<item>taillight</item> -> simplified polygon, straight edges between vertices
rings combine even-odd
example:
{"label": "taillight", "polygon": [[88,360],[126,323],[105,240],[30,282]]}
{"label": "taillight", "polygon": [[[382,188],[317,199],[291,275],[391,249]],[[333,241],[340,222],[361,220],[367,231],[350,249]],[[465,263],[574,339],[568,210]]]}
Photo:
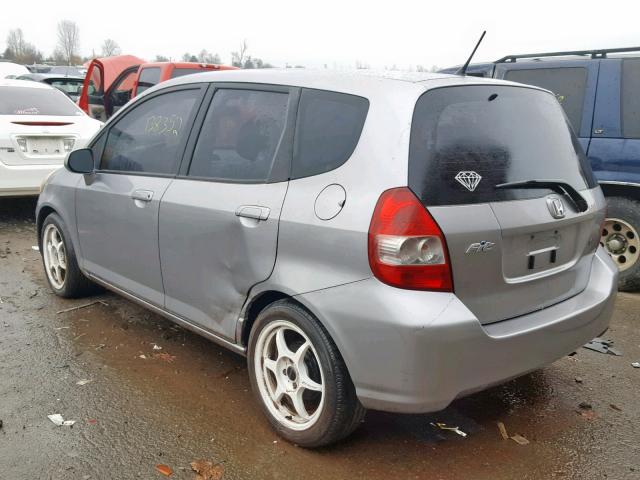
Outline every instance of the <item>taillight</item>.
{"label": "taillight", "polygon": [[445,239],[438,225],[418,199],[407,187],[386,190],[380,197],[375,208],[369,229],[368,242],[369,263],[373,273],[379,280],[395,287],[420,290],[453,291],[452,277]]}

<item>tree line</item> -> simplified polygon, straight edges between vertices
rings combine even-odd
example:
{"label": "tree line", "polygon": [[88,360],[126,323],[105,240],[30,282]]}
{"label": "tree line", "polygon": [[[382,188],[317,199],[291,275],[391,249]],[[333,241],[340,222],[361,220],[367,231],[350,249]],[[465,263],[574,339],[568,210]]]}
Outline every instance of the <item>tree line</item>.
{"label": "tree line", "polygon": [[[78,65],[88,60],[99,56],[106,57],[119,55],[123,52],[116,41],[110,38],[104,39],[98,56],[94,50],[90,57],[81,57],[80,52],[80,30],[77,24],[70,20],[62,20],[57,24],[56,35],[56,46],[53,52],[47,56],[33,44],[27,41],[21,28],[10,30],[6,38],[6,47],[0,58],[9,61],[26,65],[44,63],[53,63],[59,65]],[[272,68],[271,64],[249,54],[247,41],[243,40],[238,50],[231,53],[231,64],[237,67],[249,69],[254,68]],[[220,54],[203,49],[197,54],[185,53],[180,60],[186,62],[193,62],[215,64],[222,64]],[[159,62],[173,61],[173,58],[162,55],[156,55],[154,61]]]}

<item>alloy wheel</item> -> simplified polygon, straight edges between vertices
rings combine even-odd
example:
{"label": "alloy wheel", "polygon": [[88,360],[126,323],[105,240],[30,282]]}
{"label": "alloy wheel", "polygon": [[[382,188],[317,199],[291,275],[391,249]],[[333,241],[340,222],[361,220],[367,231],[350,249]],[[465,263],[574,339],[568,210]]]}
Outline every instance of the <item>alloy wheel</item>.
{"label": "alloy wheel", "polygon": [[47,276],[50,282],[55,289],[59,290],[63,288],[65,283],[67,271],[67,257],[63,239],[58,229],[55,225],[50,223],[45,228],[43,236],[43,253]]}
{"label": "alloy wheel", "polygon": [[263,401],[270,412],[280,423],[290,429],[299,431],[308,429],[315,424],[321,414],[325,398],[325,385],[318,355],[307,335],[296,325],[286,320],[275,320],[267,325],[259,334],[254,355],[254,366],[258,387]]}

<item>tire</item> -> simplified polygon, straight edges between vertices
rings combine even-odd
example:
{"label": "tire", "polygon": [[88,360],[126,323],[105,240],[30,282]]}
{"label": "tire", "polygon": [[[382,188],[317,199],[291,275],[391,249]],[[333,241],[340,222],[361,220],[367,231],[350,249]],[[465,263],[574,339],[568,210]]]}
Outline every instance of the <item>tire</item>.
{"label": "tire", "polygon": [[608,210],[600,242],[619,268],[619,291],[636,291],[640,289],[640,202],[625,197],[607,197]]}
{"label": "tire", "polygon": [[[66,298],[77,298],[89,295],[99,291],[99,287],[88,279],[79,269],[75,252],[66,227],[59,215],[51,212],[45,219],[42,225],[40,243],[45,274],[50,287],[56,295]],[[58,245],[57,249],[54,244]]]}
{"label": "tire", "polygon": [[[345,364],[337,348],[326,331],[312,315],[300,306],[287,300],[281,300],[272,304],[260,313],[251,331],[248,350],[248,368],[252,389],[270,423],[279,435],[301,447],[314,448],[335,443],[352,433],[360,424],[366,411],[357,398],[354,387]],[[299,414],[294,399],[302,398],[303,412],[308,414],[309,418]],[[282,339],[286,345],[286,349],[281,349]]]}

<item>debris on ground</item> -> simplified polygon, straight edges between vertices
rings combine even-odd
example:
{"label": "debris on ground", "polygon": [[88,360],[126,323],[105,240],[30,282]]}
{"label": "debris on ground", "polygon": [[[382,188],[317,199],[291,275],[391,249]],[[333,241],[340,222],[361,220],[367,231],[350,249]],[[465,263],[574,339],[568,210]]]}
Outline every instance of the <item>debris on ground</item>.
{"label": "debris on ground", "polygon": [[614,410],[621,412],[623,410],[620,407],[615,404],[612,403],[608,406]]}
{"label": "debris on ground", "polygon": [[35,245],[30,248],[35,251],[40,251],[40,250],[39,246]]}
{"label": "debris on ground", "polygon": [[88,379],[82,379],[78,381],[77,380],[76,385],[83,386],[93,381],[94,380]]}
{"label": "debris on ground", "polygon": [[215,464],[209,461],[200,460],[196,460],[191,463],[191,467],[193,471],[197,473],[196,480],[222,480],[224,473],[224,468],[222,464]]}
{"label": "debris on ground", "polygon": [[524,437],[520,435],[517,434],[510,437],[511,439],[520,445],[527,445],[530,443],[529,440]]}
{"label": "debris on ground", "polygon": [[72,426],[76,423],[75,422],[74,420],[64,420],[64,419],[61,414],[50,414],[52,415],[47,415],[51,422],[58,426]]}
{"label": "debris on ground", "polygon": [[95,419],[88,419],[87,422],[88,424],[93,425],[97,424],[97,420]]}
{"label": "debris on ground", "polygon": [[505,440],[509,439],[509,435],[508,434],[505,426],[503,422],[497,422],[497,425],[500,433],[503,439]]}
{"label": "debris on ground", "polygon": [[640,368],[640,362],[634,362],[630,364],[632,365],[631,366],[635,368]]}
{"label": "debris on ground", "polygon": [[157,350],[162,350],[162,347],[154,343],[153,345],[153,349],[154,351]]}
{"label": "debris on ground", "polygon": [[3,427],[3,421],[4,420],[0,419],[0,431]]}
{"label": "debris on ground", "polygon": [[592,405],[586,402],[582,402],[578,405],[579,409],[577,412],[585,419],[591,420],[597,417],[596,413],[593,409]]}
{"label": "debris on ground", "polygon": [[173,469],[167,465],[163,464],[159,464],[154,468],[160,473],[166,476],[171,476],[173,473]]}
{"label": "debris on ground", "polygon": [[611,354],[617,356],[621,356],[622,354],[620,351],[612,347],[613,341],[600,338],[597,337],[582,347],[588,349],[601,353],[606,354]]}
{"label": "debris on ground", "polygon": [[153,358],[160,359],[169,363],[171,363],[175,360],[176,356],[172,355],[168,354],[170,353],[162,352],[164,353],[157,353],[153,354]]}
{"label": "debris on ground", "polygon": [[575,382],[577,383],[581,383],[579,384],[583,383],[583,379],[580,377],[575,377]]}
{"label": "debris on ground", "polygon": [[85,304],[61,310],[56,312],[56,314],[69,313],[67,312],[75,311],[81,309],[98,304],[101,304],[105,306],[109,306],[108,305],[105,301],[101,300],[96,301]]}
{"label": "debris on ground", "polygon": [[435,423],[431,422],[430,424],[435,427],[441,430],[453,431],[454,432],[463,437],[467,436],[468,435],[457,427],[458,426],[454,427],[448,426],[444,423],[438,422]]}
{"label": "debris on ground", "polygon": [[145,359],[146,361],[147,357],[147,356],[143,354],[142,354],[137,357],[143,359]]}

